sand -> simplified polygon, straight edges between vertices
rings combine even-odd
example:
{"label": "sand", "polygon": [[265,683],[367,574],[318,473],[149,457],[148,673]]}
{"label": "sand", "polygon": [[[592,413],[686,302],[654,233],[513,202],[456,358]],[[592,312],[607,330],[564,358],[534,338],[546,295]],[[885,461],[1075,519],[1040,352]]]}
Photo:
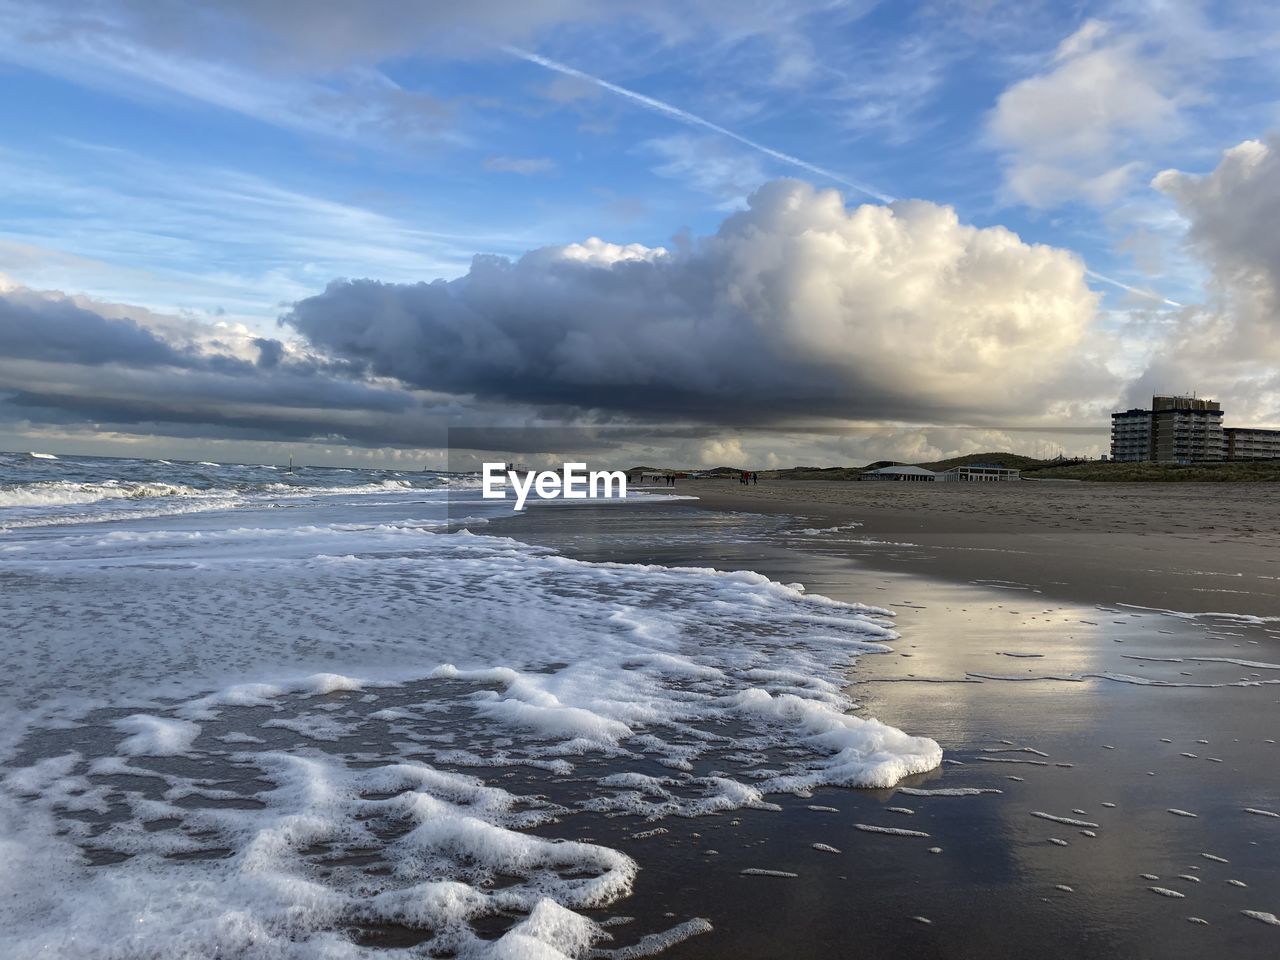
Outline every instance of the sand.
{"label": "sand", "polygon": [[[750,569],[834,598],[884,605],[897,612],[894,654],[863,657],[848,675],[860,713],[936,738],[946,751],[943,768],[900,784],[917,792],[821,789],[808,796],[773,795],[779,811],[743,810],[718,817],[664,821],[669,833],[619,845],[643,863],[634,895],[621,906],[643,926],[693,916],[707,918],[714,929],[670,951],[673,960],[798,956],[979,958],[992,956],[1197,958],[1207,955],[1274,957],[1275,931],[1244,911],[1273,911],[1280,895],[1276,820],[1247,810],[1276,809],[1280,699],[1280,669],[1243,667],[1233,659],[1280,664],[1280,623],[1183,617],[1107,602],[1090,591],[1155,603],[1158,578],[1136,575],[1105,553],[1113,539],[1079,534],[1099,555],[1068,545],[1056,563],[1069,582],[1027,585],[1035,553],[1081,530],[1070,522],[1032,542],[1037,522],[1086,509],[1083,493],[1022,489],[858,490],[855,485],[821,484],[751,488],[688,483],[677,490],[704,499],[632,508],[543,509],[490,527],[585,559]],[[1229,512],[1186,489],[1152,492],[1165,523],[1209,524]],[[1190,541],[1151,525],[1127,535],[1152,543],[1142,568],[1182,566],[1168,551]],[[921,541],[939,527],[952,533],[966,560],[933,562],[945,549],[867,545],[864,539]],[[651,825],[624,820],[591,824],[591,836],[611,841]],[[1240,540],[1215,548],[1224,565],[1267,545]],[[1010,540],[1021,558],[1004,579],[990,558]],[[1242,508],[1264,513],[1254,490],[1235,497]],[[1096,513],[1118,512],[1127,487]],[[862,520],[864,528],[810,532]],[[1154,885],[1183,896],[1156,895]]]}
{"label": "sand", "polygon": [[960,582],[987,581],[1030,585],[1047,595],[1090,602],[1121,602],[1193,612],[1214,611],[1280,617],[1280,486],[1268,484],[1133,484],[1030,482],[1007,483],[767,482],[744,487],[735,481],[684,481],[676,491],[700,498],[689,503],[708,509],[793,514],[812,519],[815,528],[857,522],[860,526],[843,532],[847,554],[860,556],[870,566],[911,571]]}

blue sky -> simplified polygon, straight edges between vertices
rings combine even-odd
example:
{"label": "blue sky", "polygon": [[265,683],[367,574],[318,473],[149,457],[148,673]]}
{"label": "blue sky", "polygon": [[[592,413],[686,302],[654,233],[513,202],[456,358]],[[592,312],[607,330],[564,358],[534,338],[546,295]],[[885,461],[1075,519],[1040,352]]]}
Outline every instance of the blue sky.
{"label": "blue sky", "polygon": [[1240,142],[1265,139],[1277,125],[1280,13],[1253,3],[707,3],[688,5],[481,2],[445,11],[433,5],[227,2],[199,7],[126,1],[35,5],[0,0],[0,210],[0,271],[14,285],[136,307],[251,335],[281,336],[276,318],[338,278],[408,283],[465,277],[476,253],[507,256],[588,239],[679,250],[683,237],[708,237],[764,183],[785,177],[839,190],[847,206],[912,198],[952,207],[961,224],[1010,230],[1027,244],[1045,244],[1080,257],[1099,301],[1093,329],[1114,338],[1108,359],[1117,377],[1137,380],[1188,307],[1214,296],[1214,257],[1189,247],[1186,205],[1151,183],[1160,170],[1206,175]]}

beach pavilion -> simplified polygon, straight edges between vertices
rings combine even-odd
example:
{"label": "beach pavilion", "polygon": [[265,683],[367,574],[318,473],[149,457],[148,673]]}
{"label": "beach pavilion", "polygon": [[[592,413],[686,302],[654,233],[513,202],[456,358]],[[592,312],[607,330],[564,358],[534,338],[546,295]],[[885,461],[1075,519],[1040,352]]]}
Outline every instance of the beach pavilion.
{"label": "beach pavilion", "polygon": [[859,476],[859,480],[930,482],[938,480],[938,474],[934,472],[921,467],[908,465],[895,465],[864,472]]}

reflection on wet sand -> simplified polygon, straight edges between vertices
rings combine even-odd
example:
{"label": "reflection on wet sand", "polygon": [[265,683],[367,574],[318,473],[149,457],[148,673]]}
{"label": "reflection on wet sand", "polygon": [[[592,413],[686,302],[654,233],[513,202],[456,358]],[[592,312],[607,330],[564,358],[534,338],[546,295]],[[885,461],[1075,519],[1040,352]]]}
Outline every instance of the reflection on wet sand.
{"label": "reflection on wet sand", "polygon": [[[859,955],[962,957],[995,955],[1199,957],[1210,951],[1248,958],[1274,955],[1275,942],[1265,918],[1280,900],[1275,819],[1249,810],[1275,811],[1280,782],[1275,761],[1280,633],[1269,619],[1181,616],[1176,612],[1051,599],[1033,582],[945,582],[868,566],[866,552],[908,549],[866,545],[853,531],[747,513],[725,515],[682,511],[655,518],[657,526],[680,523],[681,539],[668,541],[638,517],[534,515],[523,522],[519,536],[591,558],[752,569],[836,599],[855,599],[894,609],[899,638],[891,655],[862,659],[849,678],[860,713],[933,736],[946,750],[943,767],[886,791],[815,790],[810,798],[777,797],[779,812],[741,811],[727,825],[734,842],[715,836],[711,885],[686,848],[727,827],[701,824],[663,836],[672,867],[640,875],[631,911],[670,902],[661,885],[681,863],[704,878],[697,891],[681,887],[681,901],[712,921],[717,934],[682,945],[672,956],[709,958],[832,953],[856,942]],[[759,870],[795,875],[785,886],[759,881]],[[1178,895],[1153,897],[1153,885]]]}

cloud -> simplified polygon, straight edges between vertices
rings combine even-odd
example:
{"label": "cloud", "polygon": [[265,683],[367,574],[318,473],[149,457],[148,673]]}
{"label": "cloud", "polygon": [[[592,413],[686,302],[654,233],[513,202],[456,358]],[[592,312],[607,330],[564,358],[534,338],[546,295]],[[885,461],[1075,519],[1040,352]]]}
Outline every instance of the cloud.
{"label": "cloud", "polygon": [[[408,280],[426,269],[448,276],[462,272],[476,250],[501,252],[527,249],[538,228],[511,234],[482,230],[434,210],[423,216],[413,203],[397,203],[392,213],[302,190],[298,185],[214,165],[164,163],[144,152],[75,142],[70,160],[0,150],[0,202],[14,211],[0,229],[13,240],[0,240],[0,254],[10,271],[27,284],[65,289],[93,289],[106,299],[144,299],[160,307],[175,304],[212,313],[220,306],[237,318],[273,323],[279,302],[303,297],[334,276],[372,275]],[[47,248],[51,241],[75,250],[72,255]]]}
{"label": "cloud", "polygon": [[[5,281],[0,292],[0,421],[63,425],[95,424],[96,429],[155,432],[178,436],[239,437],[279,441],[339,437],[366,444],[398,443],[421,446],[430,417],[444,415],[452,401],[414,394],[396,385],[370,381],[359,364],[319,356],[302,344],[255,336],[235,326],[206,324],[131,307],[30,289]],[[435,433],[443,441],[443,424]]]}
{"label": "cloud", "polygon": [[788,166],[796,168],[850,188],[875,199],[885,202],[892,201],[892,197],[872,186],[853,180],[833,171],[763,144],[726,128],[694,113],[661,100],[592,75],[568,65],[509,45],[506,50],[512,55],[564,76],[589,83],[655,113],[687,126],[703,129],[737,143]]}
{"label": "cloud", "polygon": [[1167,169],[1155,176],[1152,186],[1170,198],[1185,221],[1187,250],[1209,270],[1207,304],[1181,311],[1136,389],[1199,389],[1202,395],[1220,395],[1228,406],[1228,422],[1244,419],[1280,425],[1280,296],[1280,175],[1280,141],[1246,140],[1226,150],[1213,171],[1200,175]]}
{"label": "cloud", "polygon": [[[93,4],[56,0],[38,4],[0,0],[0,60],[78,83],[99,93],[104,90],[141,99],[181,98],[238,113],[275,126],[370,147],[411,149],[468,142],[465,115],[475,100],[435,93],[419,72],[400,69],[419,57],[435,63],[488,59],[503,44],[533,44],[550,34],[598,37],[593,47],[612,41],[604,31],[624,22],[627,31],[660,49],[695,42],[705,49],[755,38],[771,45],[773,77],[799,79],[812,66],[799,21],[823,3],[753,4],[706,2],[694,5],[652,0],[474,0],[464,3],[370,0],[357,4],[335,0],[226,0],[213,4],[174,0],[158,11],[153,0],[98,0]],[[550,94],[565,103],[582,95],[571,83],[559,83]]]}
{"label": "cloud", "polygon": [[660,159],[653,171],[658,175],[682,182],[717,199],[724,209],[744,207],[746,196],[769,179],[756,155],[711,137],[695,137],[685,133],[649,140],[642,146]]}
{"label": "cloud", "polygon": [[12,286],[0,293],[0,356],[11,359],[81,363],[92,365],[127,363],[145,367],[159,365],[188,366],[191,359],[151,332],[129,319],[113,320],[79,306],[67,298],[46,297],[20,287]]}
{"label": "cloud", "polygon": [[680,243],[674,251],[598,241],[533,250],[517,260],[480,256],[459,280],[403,284],[337,280],[320,295],[300,301],[281,319],[319,348],[417,388],[535,407],[609,412],[652,422],[675,417],[704,422],[774,424],[790,418],[945,420],[953,423],[1035,417],[1114,388],[1103,366],[1088,357],[1098,297],[1086,287],[1082,262],[1068,251],[1026,243],[1008,229],[966,227],[951,208],[917,200],[847,209],[839,193],[797,181],[776,181],[763,187],[713,235]]}
{"label": "cloud", "polygon": [[[0,59],[96,89],[153,99],[159,94],[190,99],[288,129],[370,143],[417,145],[452,139],[451,104],[431,93],[404,87],[376,67],[379,58],[405,48],[408,37],[438,36],[423,24],[420,31],[403,29],[396,43],[388,4],[361,5],[377,7],[363,25],[346,12],[354,8],[334,3],[301,4],[281,3],[168,4],[163,16],[144,0],[112,0],[90,7],[61,1],[33,6],[0,0]],[[415,5],[416,11],[436,5]]]}
{"label": "cloud", "polygon": [[1280,169],[1280,141],[1247,140],[1225,151],[1217,167],[1210,174],[1198,176],[1170,169],[1157,174],[1151,185],[1172,199],[1188,224],[1187,242],[1191,250],[1211,271],[1211,290],[1224,310],[1231,313],[1238,342],[1250,351],[1263,350],[1269,359],[1280,359],[1280,342],[1276,337],[1280,320]]}
{"label": "cloud", "polygon": [[1060,43],[1045,70],[1008,87],[999,97],[989,120],[989,134],[1004,153],[1006,189],[1017,199],[1034,207],[1048,207],[1077,197],[1102,205],[1121,195],[1135,180],[1143,165],[1129,153],[1133,145],[1174,138],[1182,126],[1172,73],[1133,36],[1115,35],[1107,23],[1091,19]]}
{"label": "cloud", "polygon": [[549,172],[556,168],[556,162],[550,158],[540,157],[532,157],[528,158],[499,156],[493,156],[485,159],[482,164],[485,171],[511,173],[527,176]]}

